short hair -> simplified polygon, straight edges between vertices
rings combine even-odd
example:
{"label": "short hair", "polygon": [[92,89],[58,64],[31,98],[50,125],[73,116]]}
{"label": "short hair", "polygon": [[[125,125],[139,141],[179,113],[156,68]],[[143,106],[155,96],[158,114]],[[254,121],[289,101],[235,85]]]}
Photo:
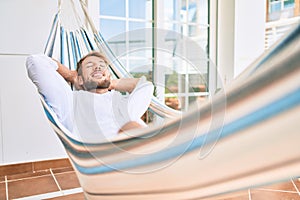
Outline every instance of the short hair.
{"label": "short hair", "polygon": [[105,55],[97,51],[92,51],[88,53],[88,54],[81,58],[77,64],[77,68],[76,70],[79,76],[80,75],[82,74],[82,62],[87,58],[93,56],[99,57],[99,58],[103,59],[106,64],[109,64],[109,62]]}

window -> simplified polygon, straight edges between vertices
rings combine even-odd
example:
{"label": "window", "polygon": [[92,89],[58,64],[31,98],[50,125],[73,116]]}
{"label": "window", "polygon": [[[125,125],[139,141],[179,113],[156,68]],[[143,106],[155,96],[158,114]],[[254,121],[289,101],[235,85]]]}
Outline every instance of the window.
{"label": "window", "polygon": [[[164,65],[166,69],[156,69],[162,72],[158,74],[164,74],[164,77],[159,77],[164,79],[165,93],[165,98],[166,104],[176,109],[187,111],[192,103],[197,100],[200,101],[207,98],[208,94],[208,68],[209,66],[207,61],[208,49],[208,33],[209,29],[208,20],[208,0],[162,0],[160,6],[160,11],[163,15],[163,20],[157,20],[157,26],[162,29],[166,30],[165,41],[172,53],[159,53],[157,57],[159,63],[165,63]],[[171,62],[171,66],[167,65]]]}
{"label": "window", "polygon": [[99,27],[100,31],[112,50],[123,65],[133,76],[138,77],[145,75],[148,80],[152,80],[156,86],[156,92],[165,94],[157,97],[172,108],[184,111],[188,109],[190,104],[195,101],[207,98],[208,94],[208,64],[207,60],[208,48],[208,34],[209,30],[208,17],[208,0],[103,0],[99,0]]}
{"label": "window", "polygon": [[295,0],[267,0],[269,1],[268,16],[268,21],[272,21],[279,20],[283,18],[289,18],[294,16]]}
{"label": "window", "polygon": [[265,37],[265,48],[267,49],[271,47],[276,41],[286,34],[287,31],[291,29],[294,25],[299,23],[299,18],[300,20],[299,14],[300,12],[299,7],[300,1],[298,0],[297,1],[293,0],[267,0],[267,8],[268,10],[267,15],[267,19]]}
{"label": "window", "polygon": [[121,62],[129,72],[136,76],[146,75],[150,78],[149,72],[152,70],[152,55],[151,50],[146,51],[144,50],[136,50],[146,46],[152,45],[152,34],[148,32],[152,26],[152,1],[146,0],[116,0],[110,1],[104,0],[100,0],[99,9],[99,28],[104,38],[108,43],[110,47]]}

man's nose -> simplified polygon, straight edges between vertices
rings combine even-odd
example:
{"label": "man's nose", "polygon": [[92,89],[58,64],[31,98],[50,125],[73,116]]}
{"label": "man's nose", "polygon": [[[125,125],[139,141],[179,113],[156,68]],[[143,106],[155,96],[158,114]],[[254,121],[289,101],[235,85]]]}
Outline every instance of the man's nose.
{"label": "man's nose", "polygon": [[98,65],[94,65],[94,69],[97,70],[101,70],[101,67]]}

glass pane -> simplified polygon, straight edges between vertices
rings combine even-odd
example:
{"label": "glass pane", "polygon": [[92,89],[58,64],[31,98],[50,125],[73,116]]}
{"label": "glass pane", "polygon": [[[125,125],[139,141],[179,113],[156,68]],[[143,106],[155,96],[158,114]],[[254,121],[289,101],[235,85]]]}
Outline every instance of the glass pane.
{"label": "glass pane", "polygon": [[115,55],[115,56],[119,57],[120,55],[124,55],[124,52],[128,51],[126,49],[126,47],[125,40],[118,40],[118,38],[114,37],[116,38],[112,38],[109,40],[107,40],[107,42],[109,46]]}
{"label": "glass pane", "polygon": [[189,3],[187,6],[187,2],[184,0],[182,0],[181,15],[181,21],[184,22],[196,22],[197,12],[197,1],[189,1]]}
{"label": "glass pane", "polygon": [[180,98],[179,94],[177,93],[182,93],[184,92],[185,84],[185,75],[183,74],[179,74],[174,71],[166,74],[165,75],[165,95],[166,93],[165,100],[165,104],[170,107],[177,110],[181,110],[183,105],[183,109],[184,107],[184,98]]}
{"label": "glass pane", "polygon": [[129,22],[129,31],[132,31],[133,30],[146,28],[146,23],[142,22]]}
{"label": "glass pane", "polygon": [[193,97],[189,97],[189,106],[191,106],[193,104],[197,103],[198,105],[197,104],[198,109],[199,107],[203,101],[207,100],[208,97],[206,96],[191,96]]}
{"label": "glass pane", "polygon": [[130,47],[130,49],[135,48],[151,48],[153,44],[152,43],[152,34],[151,23],[135,22],[129,22],[129,29],[130,31],[128,32]]}
{"label": "glass pane", "polygon": [[126,68],[127,62],[127,58],[125,57],[117,57],[118,61],[122,64],[122,66]]}
{"label": "glass pane", "polygon": [[151,20],[152,18],[152,1],[148,0],[129,0],[129,17],[132,18],[138,18]]}
{"label": "glass pane", "polygon": [[195,17],[196,21],[195,22],[199,24],[206,25],[208,24],[208,0],[191,0],[189,1],[193,3],[194,5],[195,3],[196,9]]}
{"label": "glass pane", "polygon": [[164,20],[167,21],[180,20],[180,5],[181,5],[180,1],[176,0],[164,0],[164,10],[161,12],[164,13]]}
{"label": "glass pane", "polygon": [[125,21],[118,20],[104,19],[100,19],[100,30],[103,36],[106,40],[108,40],[113,37],[122,33],[123,35],[125,32]]}
{"label": "glass pane", "polygon": [[100,15],[107,15],[114,16],[125,17],[126,0],[100,0]]}
{"label": "glass pane", "polygon": [[182,22],[186,23],[190,23],[207,24],[208,22],[208,1],[206,0],[190,0],[188,1],[182,0],[181,8],[180,13],[180,18]]}
{"label": "glass pane", "polygon": [[129,58],[129,64],[130,72],[134,77],[138,77],[145,76],[150,82],[152,79],[152,65],[151,60],[147,59],[142,59],[144,58],[133,55],[130,55]]}
{"label": "glass pane", "polygon": [[205,75],[197,74],[190,74],[189,77],[189,92],[193,93],[198,92],[206,92],[207,90],[207,79]]}
{"label": "glass pane", "polygon": [[284,8],[294,8],[295,4],[295,0],[285,0],[284,3]]}
{"label": "glass pane", "polygon": [[[162,21],[160,25],[162,28],[162,29],[167,30],[173,31],[177,33],[181,33],[181,25],[178,23],[174,23],[163,21]],[[173,33],[170,33],[169,36],[172,36]]]}
{"label": "glass pane", "polygon": [[177,97],[165,97],[165,103],[167,106],[176,110],[181,110],[182,104],[179,98]]}
{"label": "glass pane", "polygon": [[144,58],[142,59],[147,59],[152,62],[152,53],[151,49],[147,48],[145,48],[145,43],[141,41],[137,41],[133,43],[130,43],[129,50],[132,53],[129,53],[137,59]]}
{"label": "glass pane", "polygon": [[207,27],[195,26],[189,26],[189,37],[199,45],[203,51],[207,53],[208,51],[208,39],[209,29]]}
{"label": "glass pane", "polygon": [[198,97],[196,96],[190,96],[188,99],[189,102],[188,102],[190,106],[192,103],[196,103],[194,102],[196,101]]}
{"label": "glass pane", "polygon": [[270,3],[269,7],[270,5],[270,13],[277,12],[277,11],[281,11],[281,2],[277,1]]}
{"label": "glass pane", "polygon": [[187,22],[188,20],[188,16],[187,1],[185,0],[181,0],[180,3],[181,1],[180,8],[180,21],[183,22]]}
{"label": "glass pane", "polygon": [[166,74],[165,77],[165,93],[171,94],[175,96],[176,96],[176,93],[183,93],[185,90],[185,74],[179,74],[174,71],[173,72],[172,74]]}

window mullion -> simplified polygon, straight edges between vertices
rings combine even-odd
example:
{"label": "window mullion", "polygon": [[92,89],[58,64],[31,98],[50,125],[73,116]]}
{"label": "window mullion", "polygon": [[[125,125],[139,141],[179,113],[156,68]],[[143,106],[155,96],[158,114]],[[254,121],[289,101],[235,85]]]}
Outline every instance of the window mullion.
{"label": "window mullion", "polygon": [[[130,44],[129,37],[129,0],[126,0],[125,7],[125,38],[126,36],[125,43],[126,47],[124,48],[126,48],[126,52],[129,52],[129,42]],[[130,71],[130,66],[129,64],[130,62],[128,53],[126,53],[126,67],[127,71],[131,72]]]}

